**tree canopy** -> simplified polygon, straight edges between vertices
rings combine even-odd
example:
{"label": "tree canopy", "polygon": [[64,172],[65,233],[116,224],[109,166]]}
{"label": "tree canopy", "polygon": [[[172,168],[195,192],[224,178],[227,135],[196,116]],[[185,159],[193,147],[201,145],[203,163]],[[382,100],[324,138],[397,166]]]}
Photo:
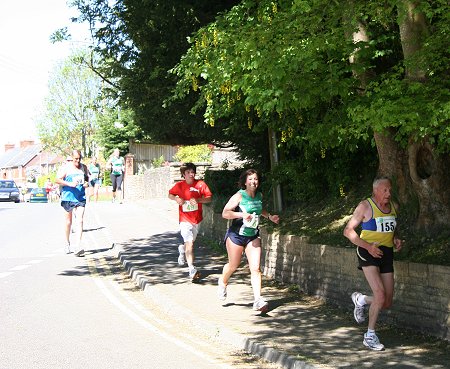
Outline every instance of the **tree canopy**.
{"label": "tree canopy", "polygon": [[[89,21],[102,63],[97,72],[114,87],[111,91],[133,114],[137,125],[157,143],[178,143],[231,142],[263,164],[268,158],[268,132],[274,133],[282,161],[272,174],[291,198],[310,196],[324,191],[341,192],[354,181],[354,173],[372,167],[378,157],[378,172],[393,177],[402,204],[410,203],[422,226],[439,225],[450,216],[449,152],[450,144],[448,70],[449,3],[445,0],[350,0],[342,1],[316,0],[251,0],[216,2],[202,1],[72,0],[81,12],[78,21]],[[306,178],[311,187],[308,192],[302,184]],[[439,194],[433,200],[432,192]]]}
{"label": "tree canopy", "polygon": [[175,76],[168,73],[169,69],[176,65],[182,55],[188,48],[187,36],[200,27],[212,21],[218,12],[229,8],[237,2],[231,0],[216,2],[205,0],[179,1],[159,1],[121,0],[113,2],[106,0],[93,1],[85,0],[74,0],[70,3],[80,10],[79,22],[89,22],[96,44],[94,49],[103,61],[97,70],[111,86],[110,93],[116,96],[120,95],[121,104],[130,107],[133,111],[135,120],[146,135],[151,137],[154,142],[173,144],[192,144],[213,141],[218,135],[213,129],[205,127],[202,122],[201,114],[195,115],[190,114],[190,102],[176,102],[167,107],[163,106],[166,99],[170,97],[176,82]]}
{"label": "tree canopy", "polygon": [[49,84],[49,93],[45,101],[44,111],[37,119],[37,125],[39,137],[45,148],[61,154],[68,155],[75,148],[81,148],[83,155],[90,155],[95,152],[96,146],[94,136],[97,126],[97,115],[99,98],[101,91],[101,81],[93,72],[76,61],[84,54],[84,51],[77,51],[72,55],[55,66]]}

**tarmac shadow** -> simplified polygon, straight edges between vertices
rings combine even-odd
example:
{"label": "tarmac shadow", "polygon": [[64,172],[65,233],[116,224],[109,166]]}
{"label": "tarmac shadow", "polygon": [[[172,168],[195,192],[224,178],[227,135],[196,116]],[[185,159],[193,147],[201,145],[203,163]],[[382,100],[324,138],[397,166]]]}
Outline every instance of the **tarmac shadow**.
{"label": "tarmac shadow", "polygon": [[90,232],[100,230],[106,228],[103,226],[95,228],[93,228],[83,229],[83,233],[86,232]]}
{"label": "tarmac shadow", "polygon": [[85,250],[85,254],[95,254],[104,252],[109,251],[114,247],[113,244],[112,246],[108,248],[92,249]]}
{"label": "tarmac shadow", "polygon": [[275,310],[277,308],[282,306],[293,302],[298,300],[298,297],[293,296],[291,297],[285,297],[277,299],[269,300],[268,301],[268,312]]}

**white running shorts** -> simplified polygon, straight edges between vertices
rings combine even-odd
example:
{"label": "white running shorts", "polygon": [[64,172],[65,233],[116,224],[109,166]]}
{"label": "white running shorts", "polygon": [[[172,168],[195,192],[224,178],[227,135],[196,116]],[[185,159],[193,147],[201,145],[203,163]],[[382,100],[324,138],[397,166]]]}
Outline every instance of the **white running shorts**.
{"label": "white running shorts", "polygon": [[198,224],[192,224],[188,222],[180,222],[180,232],[184,242],[194,242],[196,239],[198,232]]}

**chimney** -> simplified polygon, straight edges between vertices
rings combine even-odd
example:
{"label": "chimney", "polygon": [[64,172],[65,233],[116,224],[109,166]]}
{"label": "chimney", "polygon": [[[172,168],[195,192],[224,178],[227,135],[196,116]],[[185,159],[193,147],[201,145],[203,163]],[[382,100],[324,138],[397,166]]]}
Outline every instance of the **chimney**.
{"label": "chimney", "polygon": [[20,147],[21,149],[25,148],[34,144],[34,141],[32,140],[22,140],[24,141],[20,141]]}
{"label": "chimney", "polygon": [[15,148],[15,144],[5,144],[4,147],[4,151],[6,152],[10,150]]}

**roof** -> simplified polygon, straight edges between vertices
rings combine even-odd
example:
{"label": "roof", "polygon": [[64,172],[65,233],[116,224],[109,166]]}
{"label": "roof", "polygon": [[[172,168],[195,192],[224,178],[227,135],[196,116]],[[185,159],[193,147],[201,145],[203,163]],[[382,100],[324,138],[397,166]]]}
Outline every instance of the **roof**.
{"label": "roof", "polygon": [[19,148],[21,147],[11,149],[6,152],[0,156],[0,168],[4,169],[7,168],[12,168],[17,167],[24,166],[32,160],[42,149],[40,144],[34,144],[36,145],[31,145],[24,148]]}

